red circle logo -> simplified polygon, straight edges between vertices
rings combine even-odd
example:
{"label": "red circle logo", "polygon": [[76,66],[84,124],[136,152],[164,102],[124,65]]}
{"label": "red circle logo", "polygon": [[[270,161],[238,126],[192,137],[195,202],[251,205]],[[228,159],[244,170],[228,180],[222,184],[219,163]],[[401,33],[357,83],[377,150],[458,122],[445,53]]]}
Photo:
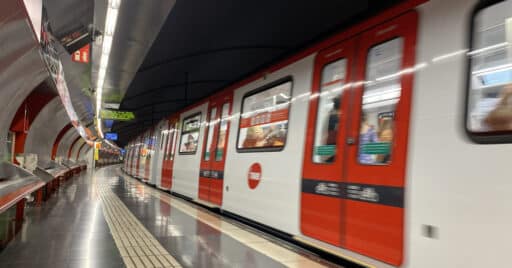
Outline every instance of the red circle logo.
{"label": "red circle logo", "polygon": [[260,164],[259,163],[255,163],[251,165],[248,172],[248,185],[250,189],[255,189],[258,185],[261,179],[262,175],[262,169]]}

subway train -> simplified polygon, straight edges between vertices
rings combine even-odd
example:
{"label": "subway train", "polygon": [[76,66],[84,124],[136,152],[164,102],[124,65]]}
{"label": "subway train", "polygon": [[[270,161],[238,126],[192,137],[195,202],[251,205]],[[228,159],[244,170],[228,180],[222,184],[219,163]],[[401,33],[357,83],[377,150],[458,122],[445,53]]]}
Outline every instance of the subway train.
{"label": "subway train", "polygon": [[126,145],[125,172],[154,186],[288,234],[298,241],[361,264],[376,267],[501,267],[508,262],[512,238],[512,177],[509,173],[512,135],[512,17],[512,1],[413,0],[404,2],[318,42],[275,64],[257,72],[243,80],[166,118]]}

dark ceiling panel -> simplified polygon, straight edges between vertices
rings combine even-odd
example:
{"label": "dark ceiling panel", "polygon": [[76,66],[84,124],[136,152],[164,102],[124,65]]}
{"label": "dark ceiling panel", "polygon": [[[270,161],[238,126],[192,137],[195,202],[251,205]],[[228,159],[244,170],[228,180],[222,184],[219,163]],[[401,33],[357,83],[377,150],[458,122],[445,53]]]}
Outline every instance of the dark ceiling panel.
{"label": "dark ceiling panel", "polygon": [[156,122],[163,117],[215,92],[259,69],[282,58],[319,39],[342,29],[391,5],[401,1],[395,0],[369,1],[348,1],[336,0],[312,1],[298,0],[294,1],[284,0],[241,1],[231,0],[207,1],[188,0],[176,2],[161,30],[125,94],[121,109],[135,111],[137,119],[131,122],[116,123],[112,129],[120,134],[119,144],[124,145],[132,138],[149,126],[148,122]]}
{"label": "dark ceiling panel", "polygon": [[68,0],[64,1],[60,0],[44,0],[44,2],[53,34],[59,39],[67,35],[80,29],[87,29],[93,23],[94,11],[94,0]]}

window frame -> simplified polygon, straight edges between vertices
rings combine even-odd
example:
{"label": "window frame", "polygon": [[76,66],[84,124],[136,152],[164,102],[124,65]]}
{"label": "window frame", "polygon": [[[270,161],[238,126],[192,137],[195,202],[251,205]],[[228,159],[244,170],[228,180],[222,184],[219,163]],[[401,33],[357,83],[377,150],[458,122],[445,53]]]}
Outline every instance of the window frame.
{"label": "window frame", "polygon": [[178,133],[181,133],[181,129],[179,127],[179,122],[174,122],[173,133],[173,138],[170,142],[169,156],[170,156],[168,160],[174,161],[174,160],[176,156],[175,152],[177,143],[178,143]]}
{"label": "window frame", "polygon": [[167,131],[164,136],[165,136],[165,140],[163,148],[164,155],[164,159],[165,161],[169,160],[170,156],[169,155],[169,147],[170,133],[168,128],[166,128],[166,132]]}
{"label": "window frame", "polygon": [[[512,130],[476,132],[470,130],[468,126],[468,117],[470,113],[469,108],[470,110],[469,104],[471,92],[471,72],[473,60],[471,56],[466,56],[466,66],[465,91],[464,116],[462,122],[463,128],[466,135],[472,143],[483,144],[497,144],[512,143]],[[473,43],[475,36],[475,19],[478,14],[487,8],[496,4],[509,0],[481,0],[476,4],[471,12],[469,19],[469,34],[467,39],[469,51],[473,51],[474,48]]]}
{"label": "window frame", "polygon": [[[394,148],[396,141],[394,137],[390,145],[390,160],[386,163],[362,163],[359,161],[360,149],[360,134],[359,130],[361,126],[361,119],[363,112],[363,108],[364,94],[368,86],[363,85],[361,89],[361,103],[358,128],[358,136],[355,145],[358,147],[356,155],[357,159],[356,160],[357,164],[363,166],[367,167],[374,166],[388,166],[392,165],[394,156]],[[398,35],[385,39],[382,41],[374,44],[368,47],[366,51],[365,70],[364,80],[368,79],[367,74],[368,68],[369,54],[371,50],[383,44],[387,43],[396,39],[402,39],[402,49],[401,53],[402,59],[400,63],[400,70],[404,69],[404,59],[406,51],[405,48],[405,37],[402,35]],[[403,84],[403,75],[399,76],[400,92],[400,96],[395,106],[393,120],[396,121],[396,112],[398,106],[402,100]],[[394,121],[393,125],[393,132],[397,131],[396,130],[396,123]],[[410,109],[409,113],[412,111]],[[411,119],[408,120],[411,121]]]}
{"label": "window frame", "polygon": [[257,88],[249,91],[244,94],[241,100],[240,107],[240,113],[238,117],[239,121],[238,123],[236,145],[236,153],[250,153],[273,152],[279,152],[284,150],[288,142],[288,137],[290,125],[290,112],[293,105],[290,99],[288,109],[289,113],[287,126],[286,139],[283,146],[277,147],[269,147],[247,148],[239,148],[239,145],[242,116],[244,104],[245,99],[252,96],[270,89],[283,84],[290,82],[290,97],[293,98],[294,81],[292,76],[289,75],[273,81]]}
{"label": "window frame", "polygon": [[[350,67],[348,63],[350,58],[344,56],[327,62],[323,65],[320,74],[321,77],[319,82],[320,82],[317,94],[319,94],[318,98],[316,99],[317,103],[317,108],[315,122],[315,127],[313,135],[312,143],[313,147],[310,161],[314,164],[323,165],[331,165],[335,162],[314,162],[315,152],[315,141],[317,137],[317,133],[316,132],[318,124],[319,116],[320,108],[321,110],[320,104],[320,100],[323,86],[322,88],[323,73],[325,70],[326,66],[343,60],[347,61],[345,66],[347,74]],[[335,150],[334,158],[335,160],[339,152],[338,149],[339,144],[337,142],[335,145]],[[350,81],[351,77],[345,76],[343,86],[345,86],[347,81]],[[338,96],[340,97],[340,102],[344,94],[345,89],[342,90]],[[339,135],[339,131],[336,136],[336,140]],[[341,114],[339,114],[339,119],[341,119]],[[350,92],[350,89],[346,90]],[[343,144],[340,145],[343,146]]]}
{"label": "window frame", "polygon": [[[222,121],[225,120],[227,121],[226,126],[226,134],[230,133],[229,132],[230,124],[230,118],[229,120],[231,110],[232,108],[232,102],[230,101],[226,101],[222,103],[220,111],[219,124],[219,128],[218,128],[216,144],[215,149],[215,155],[214,162],[222,162],[225,158],[225,154],[227,143],[227,138],[229,137],[225,137],[224,143],[224,147],[222,148],[222,152],[221,159],[217,159],[217,151],[218,149],[221,130],[222,125]],[[224,106],[227,104],[228,106],[228,112],[227,116],[224,120],[222,116],[223,116]]]}
{"label": "window frame", "polygon": [[[214,126],[211,125],[212,121],[216,120],[218,107],[216,106],[212,106],[214,107],[209,107],[208,113],[207,126],[204,131],[205,135],[206,142],[204,146],[204,149],[202,153],[202,161],[208,162],[211,160],[212,152],[208,151],[213,143],[214,141],[215,127],[217,124]],[[212,120],[212,111],[215,111],[214,117]],[[207,160],[206,154],[209,153],[208,158]],[[210,133],[211,135],[211,141],[210,138]]]}
{"label": "window frame", "polygon": [[[201,124],[202,116],[202,112],[199,111],[188,116],[184,117],[181,123],[180,135],[179,150],[179,155],[194,155],[197,153],[199,145],[201,130]],[[183,136],[185,136],[182,134],[187,134],[191,132],[188,132],[184,133],[184,125],[186,120],[197,116],[199,115],[199,123],[200,125],[198,129],[198,134],[199,132],[198,139],[198,143],[194,151],[192,152],[182,152],[181,148]]]}

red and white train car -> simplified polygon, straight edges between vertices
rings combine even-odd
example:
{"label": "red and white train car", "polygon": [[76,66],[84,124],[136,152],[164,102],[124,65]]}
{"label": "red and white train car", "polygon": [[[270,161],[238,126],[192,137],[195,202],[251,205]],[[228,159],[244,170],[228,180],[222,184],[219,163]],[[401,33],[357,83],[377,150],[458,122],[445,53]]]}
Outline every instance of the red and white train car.
{"label": "red and white train car", "polygon": [[[154,149],[162,151],[159,175],[159,187],[238,215],[289,234],[303,242],[363,264],[380,267],[498,267],[508,262],[512,205],[509,169],[512,135],[512,25],[512,0],[500,1],[449,1],[434,0],[430,1],[407,1],[313,46],[166,119],[160,131],[161,144]],[[128,146],[127,173],[137,176],[141,171],[139,138]]]}

